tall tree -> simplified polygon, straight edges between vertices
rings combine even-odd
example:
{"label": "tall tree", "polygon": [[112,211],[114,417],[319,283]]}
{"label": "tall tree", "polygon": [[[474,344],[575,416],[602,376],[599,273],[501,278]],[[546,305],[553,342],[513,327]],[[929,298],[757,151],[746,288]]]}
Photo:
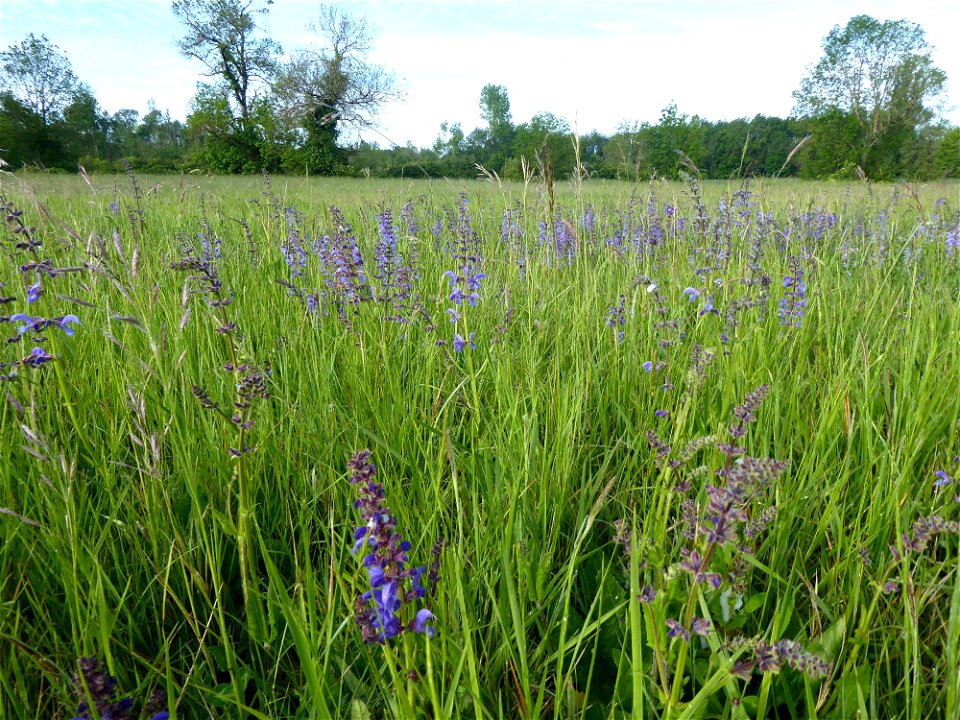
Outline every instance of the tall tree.
{"label": "tall tree", "polygon": [[481,117],[488,123],[489,133],[489,144],[484,162],[490,169],[501,171],[508,159],[515,131],[512,121],[509,98],[506,87],[501,85],[487,84],[481,89],[480,104]]}
{"label": "tall tree", "polygon": [[322,39],[323,47],[298,50],[280,70],[274,89],[284,115],[298,124],[306,132],[305,165],[314,172],[328,173],[345,160],[337,142],[342,133],[373,127],[379,109],[383,104],[400,96],[393,79],[382,67],[371,62],[368,57],[373,47],[373,32],[365,18],[356,18],[336,7],[322,5],[318,18],[309,28]]}
{"label": "tall tree", "polygon": [[80,84],[66,55],[43,35],[38,38],[32,32],[18,44],[9,46],[7,50],[0,54],[0,87],[5,92],[9,92],[19,103],[37,114],[43,127],[47,127],[62,116],[62,112],[70,103],[80,88]]}
{"label": "tall tree", "polygon": [[933,64],[924,32],[920,26],[905,20],[881,22],[864,14],[851,18],[845,27],[835,26],[823,41],[823,56],[802,81],[794,96],[796,103],[795,113],[817,120],[825,117],[835,124],[837,113],[850,114],[858,130],[857,144],[853,150],[856,161],[868,173],[881,169],[887,173],[899,171],[895,157],[903,154],[903,144],[911,142],[918,130],[936,117],[934,105],[944,90],[947,75]]}
{"label": "tall tree", "polygon": [[173,0],[172,7],[174,13],[186,27],[186,34],[178,42],[178,49],[185,58],[199,60],[206,68],[206,75],[217,79],[225,88],[234,105],[242,134],[249,132],[259,85],[272,79],[281,47],[271,39],[256,37],[258,29],[255,15],[267,13],[270,0],[263,7],[255,7],[255,0]]}

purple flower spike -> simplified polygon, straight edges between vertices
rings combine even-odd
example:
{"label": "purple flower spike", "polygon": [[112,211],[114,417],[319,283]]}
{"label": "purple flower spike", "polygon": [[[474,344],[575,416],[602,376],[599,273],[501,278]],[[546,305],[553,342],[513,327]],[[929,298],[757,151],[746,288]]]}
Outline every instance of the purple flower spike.
{"label": "purple flower spike", "polygon": [[420,608],[409,622],[402,618],[404,607],[427,595],[427,589],[421,580],[427,574],[432,592],[439,577],[439,549],[434,550],[435,561],[430,566],[408,567],[408,553],[413,547],[396,529],[396,518],[385,505],[383,486],[373,481],[378,471],[370,461],[370,450],[362,450],[354,454],[348,464],[351,475],[350,482],[358,489],[359,499],[353,504],[360,509],[365,524],[354,530],[354,552],[366,544],[370,549],[362,560],[369,582],[369,589],[357,596],[354,603],[355,621],[360,628],[364,643],[376,643],[383,644],[407,630],[432,635],[435,629],[427,624],[434,616],[427,608]]}
{"label": "purple flower spike", "polygon": [[27,303],[32,304],[38,301],[42,293],[42,283],[38,280],[37,282],[29,286],[27,293]]}

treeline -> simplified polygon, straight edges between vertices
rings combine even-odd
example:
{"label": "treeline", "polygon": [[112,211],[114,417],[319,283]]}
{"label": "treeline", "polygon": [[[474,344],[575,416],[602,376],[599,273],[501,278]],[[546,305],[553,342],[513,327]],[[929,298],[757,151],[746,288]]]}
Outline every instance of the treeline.
{"label": "treeline", "polygon": [[663,110],[658,123],[623,124],[613,136],[594,132],[576,136],[564,120],[544,112],[498,136],[489,127],[477,129],[465,136],[459,125],[445,125],[432,148],[419,149],[411,146],[384,148],[366,142],[350,149],[349,165],[354,170],[374,176],[427,176],[470,177],[486,172],[508,180],[523,180],[526,173],[541,171],[548,158],[555,176],[565,178],[579,172],[588,177],[634,180],[658,177],[676,178],[686,162],[695,164],[705,177],[721,179],[752,176],[818,178],[852,178],[862,175],[876,179],[960,177],[960,128],[933,126],[915,130],[910,136],[875,147],[864,164],[855,141],[850,138],[850,122],[834,116],[823,118],[781,118],[758,115],[753,118],[714,122],[680,113],[673,103]]}
{"label": "treeline", "polygon": [[128,108],[111,115],[101,107],[91,90],[75,76],[68,58],[45,37],[32,35],[0,54],[0,157],[9,167],[116,172],[127,162],[141,172],[257,173],[437,177],[491,176],[515,181],[552,172],[557,179],[573,176],[638,180],[653,177],[676,178],[683,166],[695,165],[705,177],[786,176],[813,178],[929,179],[960,176],[960,130],[941,123],[933,109],[942,99],[947,75],[933,65],[921,28],[905,21],[883,22],[859,15],[824,38],[824,57],[799,84],[793,118],[766,117],[715,122],[681,113],[673,102],[664,108],[657,123],[624,123],[610,136],[595,131],[577,136],[565,120],[547,111],[516,125],[505,86],[489,84],[481,89],[479,104],[484,124],[466,134],[459,123],[443,123],[432,147],[383,147],[365,141],[346,146],[341,138],[373,126],[378,106],[400,98],[389,74],[365,59],[371,43],[368,26],[335,8],[324,8],[315,29],[325,41],[321,48],[299,50],[285,57],[275,41],[257,36],[256,16],[268,11],[269,3],[255,9],[253,0],[173,0],[173,11],[184,24],[185,34],[178,43],[182,55],[203,64],[214,82],[199,85],[184,123],[152,106],[145,115]]}
{"label": "treeline", "polygon": [[[82,92],[56,117],[47,122],[7,92],[0,97],[0,157],[13,168],[32,167],[74,172],[82,165],[88,172],[122,172],[124,159],[142,173],[186,172],[197,169],[213,172],[268,172],[282,174],[330,174],[383,177],[474,177],[485,172],[510,180],[523,180],[525,175],[543,171],[548,160],[556,178],[567,178],[577,172],[587,177],[636,180],[657,176],[675,178],[687,158],[708,178],[771,176],[811,178],[856,178],[859,166],[853,144],[844,140],[844,118],[781,118],[758,115],[754,118],[713,122],[679,113],[675,105],[667,106],[656,124],[625,125],[609,136],[595,131],[577,136],[563,119],[545,112],[498,135],[485,126],[465,134],[458,124],[442,126],[433,147],[419,148],[410,145],[385,148],[368,142],[333,149],[335,162],[323,173],[304,160],[301,139],[294,133],[258,140],[258,163],[245,164],[242,145],[211,133],[195,114],[185,123],[152,106],[144,116],[129,108],[111,115],[103,111],[89,92]],[[859,171],[875,179],[960,177],[960,129],[936,126],[919,130],[884,157],[877,152],[877,167]]]}

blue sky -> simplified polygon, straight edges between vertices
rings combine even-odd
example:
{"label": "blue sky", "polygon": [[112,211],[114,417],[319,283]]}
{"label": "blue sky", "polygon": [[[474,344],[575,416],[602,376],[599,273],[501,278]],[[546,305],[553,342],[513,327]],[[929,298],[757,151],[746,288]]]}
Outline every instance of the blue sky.
{"label": "blue sky", "polygon": [[[562,1],[463,2],[452,0],[392,2],[382,1],[339,3],[356,16],[365,16],[375,29],[375,48],[370,58],[394,74],[405,98],[381,109],[378,132],[364,134],[371,141],[430,146],[437,137],[441,122],[460,122],[466,132],[482,124],[478,104],[481,87],[489,82],[507,87],[514,123],[525,122],[538,112],[551,111],[582,131],[614,132],[622,122],[656,121],[662,108],[674,101],[682,113],[716,120],[765,114],[785,117],[793,107],[792,95],[807,67],[819,60],[822,40],[834,25],[843,25],[854,15],[867,14],[882,20],[906,18],[925,29],[935,63],[949,75],[946,119],[960,126],[960,45],[954,37],[960,22],[960,2],[808,0],[804,2],[757,0],[747,2],[665,1],[578,2]],[[145,112],[149,101],[183,119],[203,68],[178,56],[174,44],[182,31],[166,0],[0,0],[0,48],[16,43],[29,33],[44,34],[67,54],[79,78],[91,86],[101,105],[111,113],[125,107]],[[314,0],[276,0],[263,24],[286,51],[315,44],[318,38],[307,29],[320,4]]]}

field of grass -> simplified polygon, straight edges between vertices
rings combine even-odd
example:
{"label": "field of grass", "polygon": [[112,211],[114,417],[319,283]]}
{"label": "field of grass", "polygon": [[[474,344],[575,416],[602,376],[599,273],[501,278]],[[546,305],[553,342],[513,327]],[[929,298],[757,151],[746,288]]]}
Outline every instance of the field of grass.
{"label": "field of grass", "polygon": [[960,186],[763,182],[545,185],[323,179],[5,175],[0,298],[0,554],[0,717],[7,718],[444,718],[960,718]]}

